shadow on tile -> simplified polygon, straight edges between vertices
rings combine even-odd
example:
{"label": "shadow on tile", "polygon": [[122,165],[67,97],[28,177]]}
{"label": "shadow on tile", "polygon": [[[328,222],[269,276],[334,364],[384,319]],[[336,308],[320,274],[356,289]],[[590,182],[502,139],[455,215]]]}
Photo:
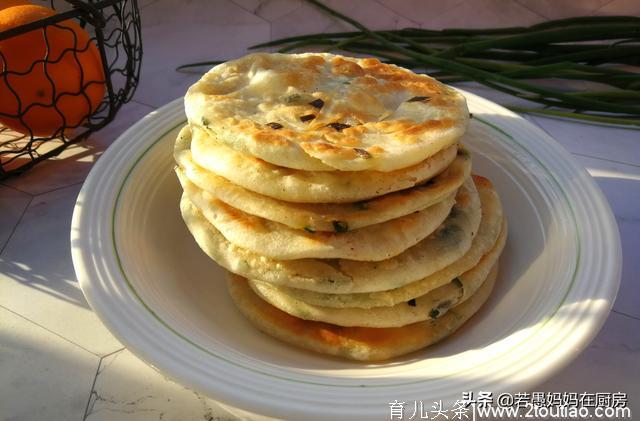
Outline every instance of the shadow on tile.
{"label": "shadow on tile", "polygon": [[49,271],[46,273],[42,273],[21,262],[13,261],[4,258],[0,258],[0,266],[2,269],[3,275],[33,289],[57,299],[88,309],[90,309],[81,291],[77,285],[75,278],[73,280],[61,273],[54,271]]}

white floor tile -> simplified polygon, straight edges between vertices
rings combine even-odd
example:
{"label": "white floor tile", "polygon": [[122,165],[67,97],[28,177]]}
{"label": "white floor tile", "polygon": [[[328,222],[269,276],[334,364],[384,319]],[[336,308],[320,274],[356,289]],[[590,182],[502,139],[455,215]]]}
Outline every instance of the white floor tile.
{"label": "white floor tile", "polygon": [[72,211],[80,186],[75,186],[54,191],[34,198],[4,251],[0,256],[0,304],[98,355],[103,355],[121,348],[120,343],[111,335],[88,305],[77,283],[71,259],[69,237]]}
{"label": "white floor tile", "polygon": [[[335,10],[360,22],[366,22],[366,26],[370,29],[382,30],[383,29],[399,29],[409,27],[418,27],[420,24],[417,19],[399,14],[385,4],[367,0],[361,0],[345,2],[338,0],[325,0],[324,3]],[[356,29],[352,25],[342,22],[336,22],[329,27],[329,31],[355,31]],[[319,11],[325,15],[325,12]]]}
{"label": "white floor tile", "polygon": [[548,19],[558,19],[579,16],[584,16],[591,15],[599,9],[611,2],[613,0],[592,0],[570,1],[538,0],[516,0],[520,5]]}
{"label": "white floor tile", "polygon": [[0,185],[0,215],[3,215],[0,219],[0,250],[2,250],[31,199],[31,196],[25,193]]}
{"label": "white floor tile", "polygon": [[640,132],[636,130],[589,124],[576,123],[565,120],[534,116],[536,123],[571,152],[640,166],[640,154],[638,150],[638,142],[640,138]]}
{"label": "white floor tile", "polygon": [[595,179],[607,198],[617,218],[630,221],[640,222],[640,166],[627,165],[602,159],[597,159],[581,156],[575,156],[576,160],[586,168]]}
{"label": "white floor tile", "polygon": [[[242,25],[247,25],[264,23],[265,21],[228,0],[218,0],[214,2],[207,0],[192,0],[178,3],[174,0],[143,0],[140,4],[142,25],[144,29],[154,26],[163,26],[169,23],[178,21],[199,24],[207,24],[211,26]],[[148,40],[143,33],[143,41]]]}
{"label": "white floor tile", "polygon": [[300,7],[302,4],[302,0],[232,0],[234,3],[253,14],[269,22],[271,22],[276,19],[287,14]]}
{"label": "white floor tile", "polygon": [[636,0],[614,0],[597,10],[597,14],[606,15],[625,15],[636,16],[640,15],[640,3]]}
{"label": "white floor tile", "polygon": [[[142,28],[145,42],[140,90],[135,99],[144,103],[159,107],[176,98],[183,96],[189,86],[198,80],[203,73],[213,66],[206,66],[195,69],[189,73],[175,71],[178,66],[189,63],[213,60],[226,60],[236,58],[247,53],[247,47],[268,40],[270,35],[270,27],[268,23],[224,26],[205,24],[194,24],[186,25],[176,23]],[[166,33],[171,33],[171,37],[166,37]]]}
{"label": "white floor tile", "polygon": [[535,388],[536,391],[581,392],[602,392],[607,393],[622,392],[628,394],[628,403],[635,420],[640,412],[640,384],[638,380],[640,376],[640,320],[617,314],[612,312],[607,321],[598,335],[588,348],[584,351],[567,367],[545,383]]}
{"label": "white floor tile", "polygon": [[0,307],[0,338],[0,419],[10,421],[55,420],[82,420],[95,374],[98,366],[99,358],[10,312]]}
{"label": "white floor tile", "polygon": [[638,259],[640,247],[640,220],[618,219],[623,251],[623,265],[621,285],[614,305],[614,309],[622,313],[633,316],[640,319],[640,287],[638,275],[640,272],[640,260]]}
{"label": "white floor tile", "polygon": [[454,28],[484,28],[514,26],[528,26],[545,20],[542,16],[527,9],[515,2],[508,2],[497,0],[465,0],[435,18],[430,20],[428,25],[422,25],[431,29]]}
{"label": "white floor tile", "polygon": [[[271,39],[275,40],[282,38],[293,36],[325,32],[327,28],[336,23],[336,20],[332,18],[314,6],[303,1],[301,6],[271,21]],[[304,25],[300,25],[299,22],[304,22]]]}
{"label": "white floor tile", "polygon": [[125,421],[162,420],[166,421],[217,420],[221,421],[236,419],[233,415],[214,401],[180,385],[167,378],[137,358],[126,349],[102,360],[98,375],[92,392],[87,414],[86,421],[110,421],[115,419]]}
{"label": "white floor tile", "polygon": [[[287,13],[271,19],[271,36],[273,40],[281,38],[314,33],[353,31],[357,30],[353,26],[331,16],[314,5],[303,2],[299,7],[293,8]],[[370,0],[360,0],[347,2],[336,0],[327,0],[326,4],[337,11],[363,23],[370,29],[395,29],[419,26],[418,22],[402,16],[384,5]],[[300,22],[306,22],[302,26]]]}
{"label": "white floor tile", "polygon": [[402,16],[408,19],[419,22],[419,24],[428,29],[432,22],[440,16],[465,0],[442,1],[430,0],[379,0],[377,1]]}
{"label": "white floor tile", "polygon": [[638,258],[638,250],[640,250],[640,167],[621,164],[605,160],[576,156],[577,160],[590,172],[606,196],[617,219],[623,248],[623,266],[621,286],[614,306],[615,310],[635,317],[640,318],[640,287],[637,276],[640,271],[640,262]]}

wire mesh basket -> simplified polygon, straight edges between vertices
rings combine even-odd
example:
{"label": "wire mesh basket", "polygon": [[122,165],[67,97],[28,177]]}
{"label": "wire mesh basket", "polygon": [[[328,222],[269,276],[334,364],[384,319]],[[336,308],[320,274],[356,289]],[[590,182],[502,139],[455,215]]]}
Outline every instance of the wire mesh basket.
{"label": "wire mesh basket", "polygon": [[139,8],[136,0],[52,0],[41,3],[32,2],[55,10],[43,18],[0,32],[0,180],[23,172],[37,163],[60,153],[67,147],[84,139],[113,120],[120,107],[131,99],[139,80],[142,47]]}

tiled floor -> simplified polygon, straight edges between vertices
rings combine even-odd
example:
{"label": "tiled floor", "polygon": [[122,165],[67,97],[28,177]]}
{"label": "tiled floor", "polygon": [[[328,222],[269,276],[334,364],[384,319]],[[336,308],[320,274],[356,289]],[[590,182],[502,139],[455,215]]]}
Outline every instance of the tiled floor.
{"label": "tiled floor", "polygon": [[236,418],[232,413],[214,401],[167,379],[126,350],[121,350],[103,358],[100,363],[86,410],[86,421],[134,420],[230,420]]}
{"label": "tiled floor", "polygon": [[[274,38],[311,32],[349,29],[300,0],[141,0],[145,52],[141,83],[133,101],[122,108],[115,121],[82,144],[18,177],[0,184],[0,375],[0,420],[150,420],[232,420],[241,415],[162,376],[132,355],[108,332],[88,306],[75,279],[69,251],[69,229],[72,209],[82,181],[102,152],[124,130],[152,110],[183,94],[187,86],[197,79],[199,74],[175,72],[175,67],[186,62],[232,58],[245,53],[248,46]],[[526,117],[560,141],[591,172],[609,200],[619,223],[624,249],[623,283],[613,312],[599,336],[579,358],[537,390],[628,392],[631,407],[640,412],[640,297],[638,251],[640,247],[640,147],[638,131],[575,124],[538,117]],[[577,2],[542,0],[495,1],[487,0],[422,1],[418,0],[361,0],[346,2],[331,0],[327,3],[375,28],[521,25],[578,14],[640,14],[640,3],[633,0],[590,0]]]}
{"label": "tiled floor", "polygon": [[28,420],[43,419],[60,420],[81,419],[87,402],[87,389],[91,385],[96,374],[98,360],[95,356],[65,339],[48,331],[29,320],[5,309],[0,307],[0,319],[2,323],[2,332],[0,343],[1,356],[0,365],[2,375],[0,383],[0,417],[4,420]]}

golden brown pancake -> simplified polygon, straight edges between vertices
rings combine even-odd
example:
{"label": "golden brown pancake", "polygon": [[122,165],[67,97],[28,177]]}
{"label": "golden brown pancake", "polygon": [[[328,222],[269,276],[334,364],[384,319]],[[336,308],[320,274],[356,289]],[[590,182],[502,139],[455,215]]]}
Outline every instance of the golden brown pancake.
{"label": "golden brown pancake", "polygon": [[309,171],[351,171],[374,170],[387,172],[415,165],[456,142],[464,134],[469,116],[465,98],[461,93],[428,76],[371,58],[353,58],[324,53],[286,54],[255,53],[214,67],[189,89],[185,97],[185,110],[191,125],[198,125],[225,144],[245,155],[250,155],[279,166]]}
{"label": "golden brown pancake", "polygon": [[[321,321],[341,326],[380,327],[398,327],[417,322],[439,317],[447,312],[451,308],[461,303],[475,293],[478,288],[482,285],[501,255],[505,242],[507,233],[506,226],[504,230],[490,251],[483,256],[475,266],[454,278],[450,278],[449,282],[424,294],[390,306],[373,306],[360,303],[367,307],[332,307],[310,302],[290,293],[290,289],[283,288],[266,282],[250,280],[249,284],[256,294],[274,306],[294,316],[307,320]],[[328,302],[334,300],[334,296],[324,297]]]}
{"label": "golden brown pancake", "polygon": [[290,315],[276,308],[260,298],[250,288],[246,279],[230,273],[228,283],[229,292],[239,310],[260,330],[276,338],[293,345],[320,353],[333,355],[349,359],[365,361],[376,361],[389,359],[413,352],[438,342],[450,335],[458,329],[474,314],[478,311],[489,296],[493,288],[498,271],[497,264],[492,270],[490,275],[476,293],[463,303],[453,308],[437,320],[420,322],[400,327],[390,328],[343,327],[321,322],[304,320]]}
{"label": "golden brown pancake", "polygon": [[277,199],[258,193],[234,183],[196,164],[192,159],[190,131],[184,129],[176,141],[174,153],[175,160],[179,167],[176,171],[182,172],[188,180],[226,204],[250,214],[283,224],[296,229],[303,229],[313,232],[317,231],[334,232],[338,228],[345,226],[352,230],[383,222],[400,217],[436,204],[458,189],[471,173],[471,158],[469,152],[460,145],[455,159],[444,171],[428,181],[407,189],[379,196],[369,200],[352,203],[296,203]]}

